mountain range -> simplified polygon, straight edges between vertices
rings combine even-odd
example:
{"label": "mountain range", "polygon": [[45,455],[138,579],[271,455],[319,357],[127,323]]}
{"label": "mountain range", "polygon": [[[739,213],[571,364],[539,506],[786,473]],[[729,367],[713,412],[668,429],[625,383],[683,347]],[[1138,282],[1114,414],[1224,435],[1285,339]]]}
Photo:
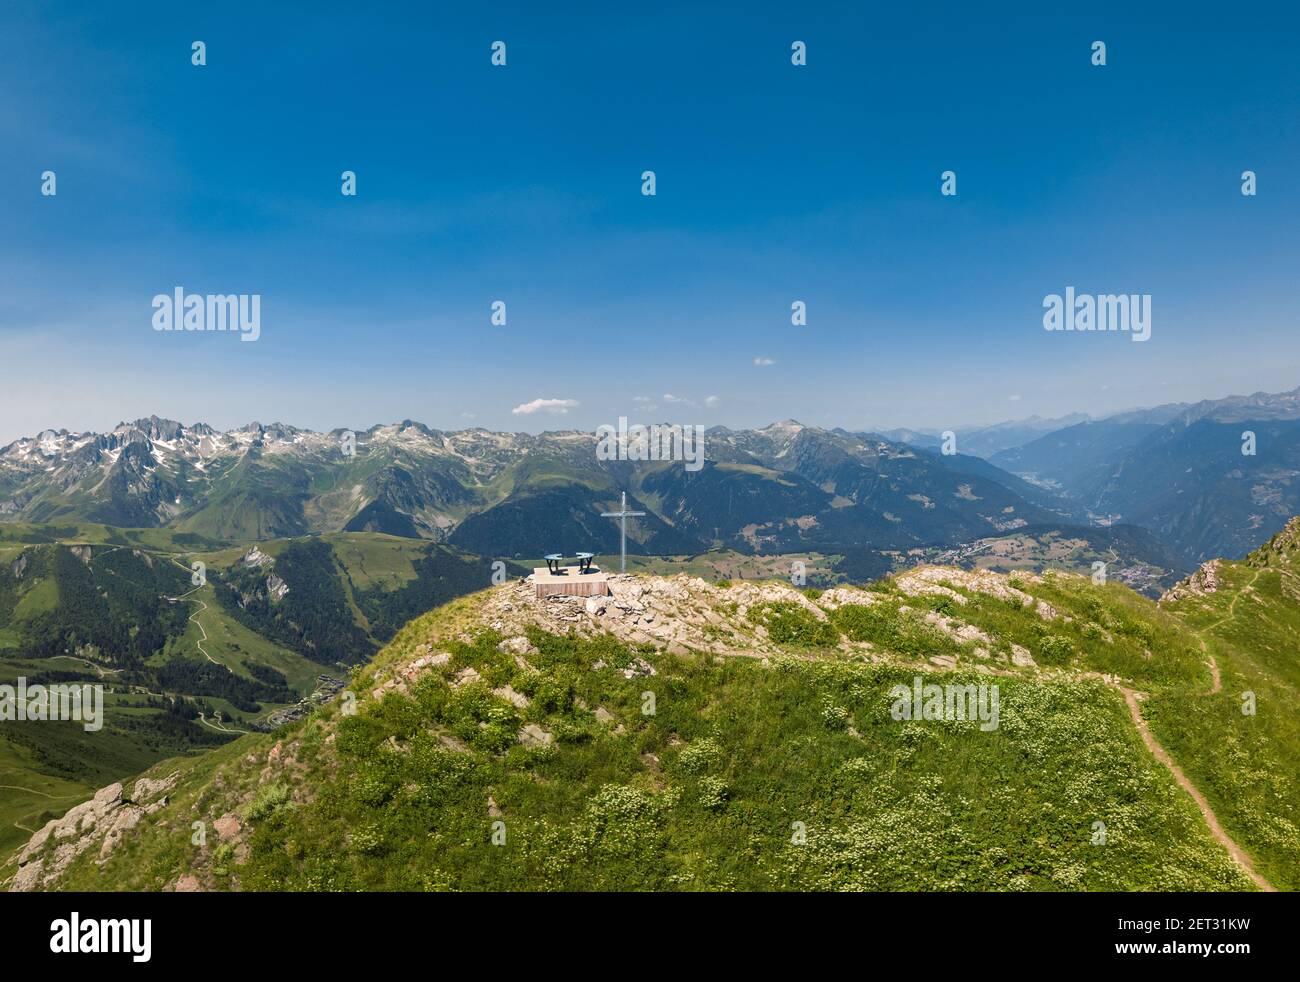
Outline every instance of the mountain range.
{"label": "mountain range", "polygon": [[1274,395],[1264,393],[1189,404],[1168,405],[1075,424],[990,456],[991,463],[1054,489],[1086,511],[1092,522],[1128,522],[1151,530],[1192,563],[1220,556],[1240,558],[1276,532],[1300,509],[1300,393],[1300,389]]}
{"label": "mountain range", "polygon": [[1072,513],[1040,488],[971,457],[946,457],[866,434],[813,428],[789,421],[754,431],[709,430],[706,465],[696,474],[667,462],[646,464],[598,460],[594,435],[576,430],[532,435],[471,430],[444,433],[410,421],[365,429],[345,453],[344,431],[323,433],[255,423],[226,433],[152,417],[101,434],[48,431],[0,450],[0,512],[6,519],[48,524],[87,521],[122,527],[165,527],[228,542],[320,532],[371,531],[445,541],[485,555],[532,556],[582,544],[599,553],[617,548],[617,528],[598,514],[617,503],[621,489],[633,493],[631,503],[650,514],[633,529],[633,552],[682,555],[717,547],[774,552],[865,546],[888,548],[950,543],[1029,525],[1063,521]]}
{"label": "mountain range", "polygon": [[473,429],[442,432],[412,421],[322,433],[276,423],[225,431],[153,417],[121,424],[108,433],[44,432],[0,448],[0,520],[50,524],[85,522],[193,533],[213,542],[240,542],[317,533],[369,531],[441,541],[487,557],[526,558],[556,551],[614,552],[619,528],[599,514],[617,506],[622,490],[646,517],[631,524],[629,552],[646,555],[688,555],[721,548],[752,554],[895,552],[927,547],[950,547],[1027,527],[1087,528],[1127,523],[1145,528],[1190,566],[1214,556],[1240,557],[1275,532],[1300,508],[1300,389],[1291,392],[1162,406],[1099,418],[1034,419],[956,432],[957,453],[945,454],[939,437],[909,430],[881,434],[806,426],[791,419],[754,430],[708,429],[703,470],[694,473],[669,461],[639,463],[598,459],[595,434],[571,430],[534,435]]}

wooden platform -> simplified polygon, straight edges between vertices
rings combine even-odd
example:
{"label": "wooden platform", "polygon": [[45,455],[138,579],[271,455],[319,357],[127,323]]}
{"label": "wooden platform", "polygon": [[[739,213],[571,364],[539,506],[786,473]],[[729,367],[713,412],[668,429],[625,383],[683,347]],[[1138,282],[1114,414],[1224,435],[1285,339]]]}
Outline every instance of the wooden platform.
{"label": "wooden platform", "polygon": [[534,568],[533,575],[536,596],[540,598],[551,596],[577,596],[582,597],[605,596],[609,593],[606,574],[593,564],[588,573],[580,573],[578,565],[562,567],[560,573],[552,573],[546,568]]}

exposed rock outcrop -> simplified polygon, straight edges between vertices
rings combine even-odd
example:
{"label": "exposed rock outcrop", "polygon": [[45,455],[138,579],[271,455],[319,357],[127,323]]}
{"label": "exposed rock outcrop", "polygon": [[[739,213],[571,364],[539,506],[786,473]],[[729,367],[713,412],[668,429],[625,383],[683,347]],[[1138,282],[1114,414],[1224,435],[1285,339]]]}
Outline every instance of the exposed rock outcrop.
{"label": "exposed rock outcrop", "polygon": [[1190,576],[1169,589],[1157,601],[1162,604],[1180,599],[1214,593],[1219,589],[1220,583],[1219,573],[1220,567],[1220,560],[1212,560],[1203,564]]}
{"label": "exposed rock outcrop", "polygon": [[142,819],[165,806],[168,800],[166,795],[175,784],[179,774],[174,773],[163,779],[139,778],[127,799],[120,781],[101,789],[89,800],[73,807],[60,818],[54,819],[37,831],[11,862],[18,867],[9,887],[10,893],[38,890],[57,879],[79,857],[99,843],[98,858],[101,862],[107,859],[121,843],[126,833],[137,826]]}

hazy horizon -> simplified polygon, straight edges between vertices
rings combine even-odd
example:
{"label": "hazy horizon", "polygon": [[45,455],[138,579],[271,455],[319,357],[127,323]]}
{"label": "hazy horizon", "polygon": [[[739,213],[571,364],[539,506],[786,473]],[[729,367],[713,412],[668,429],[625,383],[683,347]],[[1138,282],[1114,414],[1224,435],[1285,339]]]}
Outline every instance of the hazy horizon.
{"label": "hazy horizon", "polygon": [[[390,426],[410,421],[444,433],[483,428],[493,432],[533,434],[594,431],[602,423],[615,424],[618,416],[611,417],[589,427],[566,421],[570,416],[526,416],[511,426],[495,427],[467,420],[445,425],[410,415],[374,420],[361,424],[356,421],[321,425],[307,425],[291,418],[271,417],[253,417],[224,424],[205,418],[184,418],[161,412],[118,417],[111,423],[95,426],[48,425],[12,435],[0,434],[0,448],[22,439],[35,437],[47,430],[102,434],[153,416],[180,423],[189,428],[203,423],[220,432],[229,432],[256,423],[264,426],[283,425],[306,431],[325,433],[346,429],[362,432],[375,427]],[[1007,417],[986,422],[947,424],[943,427],[907,424],[884,425],[811,422],[798,416],[784,416],[742,426],[733,426],[723,423],[706,423],[707,427],[724,426],[732,430],[759,429],[792,419],[803,425],[854,432],[881,433],[902,429],[924,432],[941,432],[944,428],[969,431],[997,425],[1014,425],[1039,419],[1053,420],[1088,412],[1076,410],[1048,416],[1036,414]],[[1088,414],[1095,420],[1125,413],[1155,409],[1165,405],[1186,404],[1265,394],[1275,395],[1297,388],[1293,386],[1283,389],[1228,392],[1224,394],[1122,407],[1112,411]],[[634,412],[628,416],[630,423],[663,423],[694,424],[690,411],[664,416],[660,410]],[[525,425],[527,419],[537,419],[537,426]]]}

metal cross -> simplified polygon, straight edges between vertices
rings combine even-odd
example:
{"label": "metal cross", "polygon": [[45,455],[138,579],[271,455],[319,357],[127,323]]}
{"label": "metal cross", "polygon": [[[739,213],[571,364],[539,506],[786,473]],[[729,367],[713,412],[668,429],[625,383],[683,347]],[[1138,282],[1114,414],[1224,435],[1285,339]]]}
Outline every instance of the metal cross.
{"label": "metal cross", "polygon": [[645,516],[645,512],[627,510],[626,497],[626,492],[622,492],[620,512],[613,512],[601,513],[601,517],[619,518],[620,522],[620,528],[621,562],[620,571],[626,574],[626,518]]}

